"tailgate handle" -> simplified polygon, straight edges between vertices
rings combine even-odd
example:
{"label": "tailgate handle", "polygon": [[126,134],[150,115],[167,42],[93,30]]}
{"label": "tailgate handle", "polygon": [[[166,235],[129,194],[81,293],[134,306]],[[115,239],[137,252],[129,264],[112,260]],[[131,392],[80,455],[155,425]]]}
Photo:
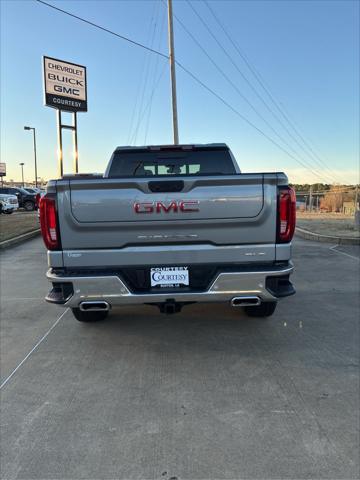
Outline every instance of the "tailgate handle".
{"label": "tailgate handle", "polygon": [[184,181],[180,180],[182,181],[149,181],[148,184],[150,191],[155,193],[162,192],[179,192],[183,190],[184,186]]}

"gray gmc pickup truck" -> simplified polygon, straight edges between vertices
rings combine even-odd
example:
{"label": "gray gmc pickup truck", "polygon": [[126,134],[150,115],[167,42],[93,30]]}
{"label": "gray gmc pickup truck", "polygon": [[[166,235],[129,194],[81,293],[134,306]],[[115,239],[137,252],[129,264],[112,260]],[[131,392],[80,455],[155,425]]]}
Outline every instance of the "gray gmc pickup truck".
{"label": "gray gmc pickup truck", "polygon": [[199,302],[225,302],[234,307],[243,307],[249,316],[269,317],[275,310],[278,299],[296,293],[288,277],[294,269],[291,260],[291,242],[295,226],[295,194],[284,173],[241,173],[230,149],[223,144],[136,147],[119,147],[114,152],[104,175],[72,175],[48,182],[46,195],[40,200],[40,216],[42,235],[48,251],[48,279],[53,285],[45,300],[72,308],[73,315],[80,321],[92,321],[105,318],[112,306],[145,304],[156,305],[165,313],[177,313],[184,305]]}

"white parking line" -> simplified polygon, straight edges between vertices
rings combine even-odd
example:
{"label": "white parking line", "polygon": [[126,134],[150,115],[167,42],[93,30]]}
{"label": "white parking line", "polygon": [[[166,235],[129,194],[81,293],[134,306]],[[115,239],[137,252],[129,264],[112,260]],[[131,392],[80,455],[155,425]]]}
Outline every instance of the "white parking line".
{"label": "white parking line", "polygon": [[0,386],[0,391],[24,363],[36,349],[46,338],[49,334],[55,327],[67,312],[70,308],[66,308],[66,309],[50,328],[36,344],[32,349],[26,356],[17,366],[11,373],[2,383]]}
{"label": "white parking line", "polygon": [[335,245],[335,246],[328,248],[334,252],[338,253],[357,260],[358,260],[359,262],[360,258],[357,257],[341,251],[340,250],[336,250],[336,247],[338,247],[338,245]]}

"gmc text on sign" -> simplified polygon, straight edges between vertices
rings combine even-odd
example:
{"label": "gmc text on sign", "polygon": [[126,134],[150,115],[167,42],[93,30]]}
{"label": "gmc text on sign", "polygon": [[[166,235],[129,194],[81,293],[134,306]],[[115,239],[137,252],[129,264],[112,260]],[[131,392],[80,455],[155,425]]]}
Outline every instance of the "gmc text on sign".
{"label": "gmc text on sign", "polygon": [[79,65],[43,56],[45,105],[62,110],[76,112],[87,111],[86,67]]}

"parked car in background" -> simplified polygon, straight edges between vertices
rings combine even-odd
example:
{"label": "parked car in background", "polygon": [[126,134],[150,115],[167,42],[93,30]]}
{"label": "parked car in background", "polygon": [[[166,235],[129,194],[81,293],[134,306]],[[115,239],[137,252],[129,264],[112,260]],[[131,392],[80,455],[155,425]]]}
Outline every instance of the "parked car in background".
{"label": "parked car in background", "polygon": [[28,193],[36,195],[37,194],[42,192],[45,193],[45,191],[40,189],[41,188],[33,187],[24,187],[24,191],[25,189]]}
{"label": "parked car in background", "polygon": [[18,200],[16,195],[12,195],[0,193],[0,213],[10,214],[12,213],[19,208]]}
{"label": "parked car in background", "polygon": [[36,203],[35,194],[31,194],[24,189],[19,187],[2,187],[0,190],[0,194],[11,195],[15,195],[18,200],[19,208],[23,208],[27,211],[32,211],[36,209]]}
{"label": "parked car in background", "polygon": [[28,187],[24,187],[24,190],[31,194],[37,195],[36,194],[38,193],[37,189]]}

